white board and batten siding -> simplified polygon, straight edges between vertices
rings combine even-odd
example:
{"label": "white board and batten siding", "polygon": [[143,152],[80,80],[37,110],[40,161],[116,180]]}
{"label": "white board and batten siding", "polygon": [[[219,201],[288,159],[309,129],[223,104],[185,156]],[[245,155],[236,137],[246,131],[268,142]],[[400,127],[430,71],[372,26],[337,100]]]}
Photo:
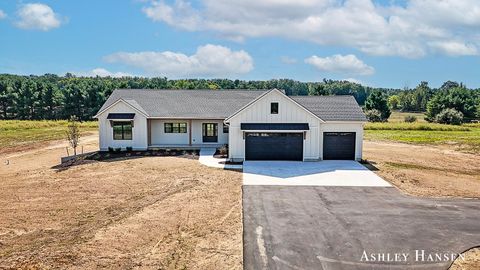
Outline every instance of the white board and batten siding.
{"label": "white board and batten siding", "polygon": [[[290,99],[278,91],[271,91],[248,106],[235,115],[228,119],[230,125],[229,142],[229,158],[233,160],[244,160],[245,156],[245,142],[241,128],[241,123],[308,123],[309,129],[304,140],[303,160],[318,160],[320,155],[319,139],[320,137],[320,120]],[[271,114],[271,108],[270,104],[275,102],[279,104],[278,114]],[[300,132],[298,131],[282,131],[276,130],[270,132]]]}
{"label": "white board and batten siding", "polygon": [[[122,101],[120,101],[101,113],[98,117],[99,127],[99,143],[101,151],[107,151],[109,147],[118,148],[122,148],[131,147],[136,150],[145,150],[148,148],[147,125],[147,118],[136,110]],[[134,121],[134,125],[132,129],[132,140],[113,140],[113,129],[110,123],[110,121],[107,117],[109,113],[135,113]]]}

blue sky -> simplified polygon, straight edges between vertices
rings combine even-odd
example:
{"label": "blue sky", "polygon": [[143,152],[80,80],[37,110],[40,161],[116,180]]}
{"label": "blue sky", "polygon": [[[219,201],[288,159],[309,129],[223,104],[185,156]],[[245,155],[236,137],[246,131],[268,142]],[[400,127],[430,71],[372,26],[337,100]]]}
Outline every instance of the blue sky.
{"label": "blue sky", "polygon": [[335,0],[274,0],[256,1],[252,0],[152,1],[148,0],[56,1],[40,0],[36,2],[8,0],[0,2],[0,73],[25,74],[64,73],[71,72],[80,75],[113,75],[166,76],[170,78],[221,78],[262,80],[276,78],[289,78],[302,81],[317,81],[325,78],[355,80],[371,86],[386,87],[413,87],[423,80],[429,81],[432,86],[440,86],[443,81],[452,80],[464,82],[470,87],[480,87],[479,51],[480,41],[480,3],[475,0],[411,0],[407,1]]}

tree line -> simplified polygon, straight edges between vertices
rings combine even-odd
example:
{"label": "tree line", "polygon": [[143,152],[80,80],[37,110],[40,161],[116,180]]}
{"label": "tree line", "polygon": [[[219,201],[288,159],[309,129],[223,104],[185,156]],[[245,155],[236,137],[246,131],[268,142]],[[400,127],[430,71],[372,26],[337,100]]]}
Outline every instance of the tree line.
{"label": "tree line", "polygon": [[[405,89],[401,91],[393,91],[388,94],[383,92],[377,91],[371,93],[367,99],[364,107],[367,118],[372,122],[387,121],[392,109],[410,112],[425,112],[427,121],[448,124],[459,124],[477,119],[480,119],[480,89],[469,89],[461,83],[447,81],[438,89],[433,89],[429,87],[427,82],[422,82],[414,89]],[[416,121],[412,118],[405,118],[406,122]]]}
{"label": "tree line", "polygon": [[[195,79],[173,80],[161,77],[157,78],[131,77],[116,78],[106,77],[77,77],[68,73],[64,76],[49,74],[39,76],[25,76],[4,74],[0,75],[0,119],[42,120],[47,119],[69,119],[70,115],[75,115],[81,120],[91,120],[96,113],[114,89],[210,89],[214,90],[231,89],[284,89],[287,95],[353,95],[361,107],[365,105],[368,97],[374,93],[381,93],[382,97],[387,98],[389,108],[407,111],[426,111],[428,101],[434,97],[436,93],[446,89],[461,88],[467,89],[463,85],[455,82],[447,82],[439,89],[431,89],[425,81],[413,89],[400,89],[374,88],[347,81],[324,80],[319,82],[303,82],[287,79],[280,79],[260,81],[231,80],[227,79]],[[474,101],[478,104],[479,95],[478,90],[467,90],[474,94]]]}

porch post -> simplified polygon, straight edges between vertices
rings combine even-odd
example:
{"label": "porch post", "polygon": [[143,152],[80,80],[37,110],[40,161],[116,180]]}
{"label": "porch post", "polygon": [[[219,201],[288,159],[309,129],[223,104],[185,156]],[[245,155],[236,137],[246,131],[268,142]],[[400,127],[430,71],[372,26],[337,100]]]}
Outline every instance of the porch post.
{"label": "porch post", "polygon": [[147,119],[147,134],[148,146],[152,145],[151,144],[151,120],[149,119]]}
{"label": "porch post", "polygon": [[192,120],[190,119],[188,124],[189,136],[189,146],[192,146]]}

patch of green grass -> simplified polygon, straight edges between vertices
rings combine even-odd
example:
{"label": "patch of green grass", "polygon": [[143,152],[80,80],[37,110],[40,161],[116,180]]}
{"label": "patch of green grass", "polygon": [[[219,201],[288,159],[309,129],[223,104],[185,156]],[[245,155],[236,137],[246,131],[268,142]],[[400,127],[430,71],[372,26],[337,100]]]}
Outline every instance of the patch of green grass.
{"label": "patch of green grass", "polygon": [[455,146],[460,150],[476,153],[480,153],[480,128],[469,128],[469,131],[452,131],[430,130],[365,130],[365,139],[370,140],[378,140],[400,142],[418,144],[430,144],[451,145]]}
{"label": "patch of green grass", "polygon": [[[0,151],[19,146],[54,140],[64,139],[67,128],[68,122],[63,120],[55,121],[44,120],[40,121],[20,120],[0,120]],[[90,121],[88,122],[80,122],[80,131],[84,133],[86,132],[98,130],[98,123],[95,121]]]}
{"label": "patch of green grass", "polygon": [[[365,126],[365,138],[369,140],[378,140],[399,142],[417,144],[426,144],[453,145],[456,149],[468,152],[480,153],[480,123],[465,124],[460,126],[448,125],[433,123],[429,123],[424,120],[424,114],[420,113],[413,113],[393,112],[387,123],[367,123]],[[405,123],[403,118],[407,115],[413,115],[417,117],[418,121],[413,123]]]}
{"label": "patch of green grass", "polygon": [[469,131],[472,129],[467,126],[462,126],[448,125],[432,123],[419,123],[393,122],[377,123],[367,123],[364,130],[410,130],[433,131]]}
{"label": "patch of green grass", "polygon": [[403,112],[397,111],[392,111],[392,113],[389,118],[388,121],[393,123],[394,122],[404,122],[405,117],[408,116],[414,116],[417,118],[417,122],[421,123],[425,123],[428,122],[424,119],[426,114],[422,113]]}
{"label": "patch of green grass", "polygon": [[464,174],[471,175],[475,176],[478,175],[478,170],[470,171],[461,170],[457,170],[454,168],[443,168],[428,166],[417,164],[398,162],[385,162],[386,165],[397,169],[416,169],[424,171],[427,170],[436,171],[440,171],[448,173],[449,172],[454,172],[460,174]]}
{"label": "patch of green grass", "polygon": [[425,166],[417,164],[404,163],[394,162],[385,162],[386,165],[396,168],[401,169],[411,169],[430,170],[438,170],[437,168]]}

